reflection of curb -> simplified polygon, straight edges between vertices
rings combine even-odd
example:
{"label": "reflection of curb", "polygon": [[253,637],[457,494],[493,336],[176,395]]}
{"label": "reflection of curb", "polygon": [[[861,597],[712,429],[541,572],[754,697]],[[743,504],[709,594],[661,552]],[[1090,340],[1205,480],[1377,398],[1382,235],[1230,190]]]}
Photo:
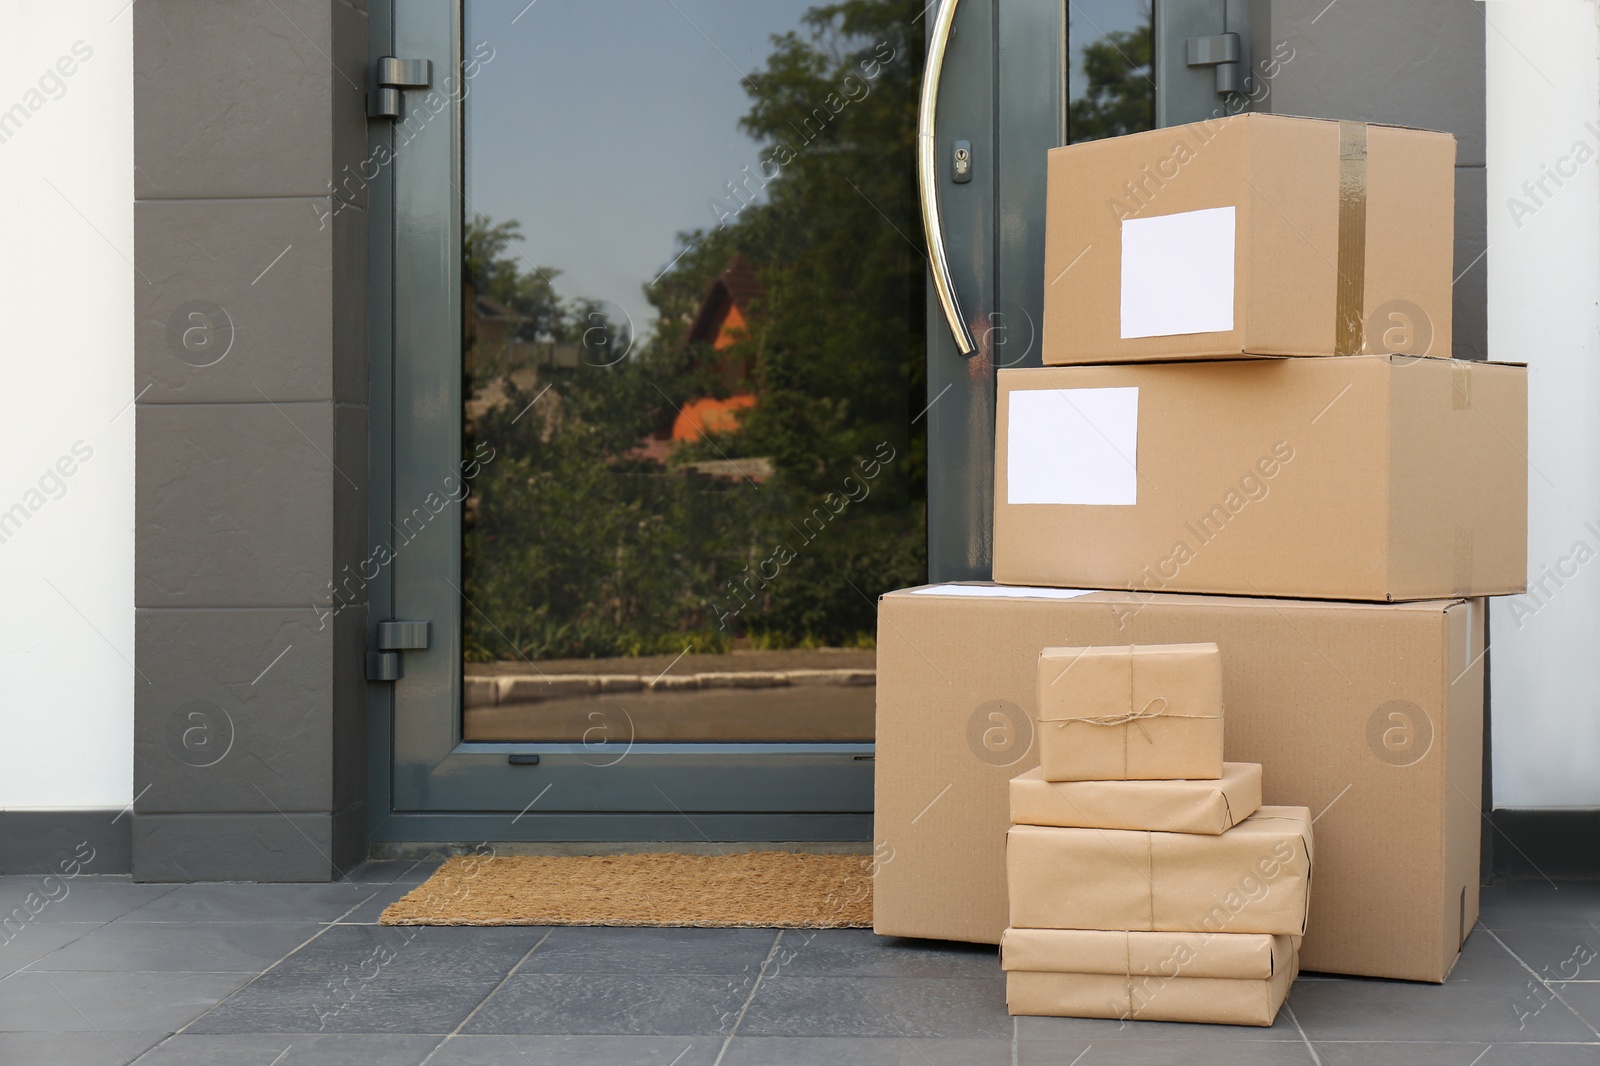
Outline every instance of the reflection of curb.
{"label": "reflection of curb", "polygon": [[752,689],[786,687],[851,686],[876,686],[875,671],[856,669],[806,669],[788,671],[719,672],[651,677],[639,675],[545,675],[467,676],[464,680],[464,705],[469,708],[560,699],[627,691],[662,692],[713,689]]}

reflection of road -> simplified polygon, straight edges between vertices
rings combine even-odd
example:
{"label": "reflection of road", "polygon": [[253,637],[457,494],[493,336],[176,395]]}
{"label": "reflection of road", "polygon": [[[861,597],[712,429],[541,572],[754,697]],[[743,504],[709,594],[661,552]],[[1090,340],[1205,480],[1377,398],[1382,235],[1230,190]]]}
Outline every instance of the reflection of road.
{"label": "reflection of road", "polygon": [[667,673],[675,677],[715,672],[741,673],[771,671],[852,669],[871,671],[875,669],[876,653],[869,649],[835,648],[795,648],[779,650],[740,650],[722,654],[667,654],[589,659],[560,659],[538,660],[531,669],[528,661],[517,659],[488,663],[467,663],[466,672],[469,677],[517,675],[540,673],[547,675],[640,675],[650,678]]}
{"label": "reflection of road", "polygon": [[534,670],[524,661],[467,665],[464,734],[468,740],[535,740],[618,743],[659,741],[832,742],[872,741],[875,694],[875,651],[851,649],[791,649],[712,654],[541,661]]}
{"label": "reflection of road", "polygon": [[874,731],[875,686],[859,685],[798,686],[756,689],[730,688],[641,691],[611,695],[580,696],[467,708],[464,717],[464,739],[471,741],[543,741],[584,742],[597,749],[601,740],[626,746],[630,719],[634,744],[656,741],[697,742],[871,742]]}

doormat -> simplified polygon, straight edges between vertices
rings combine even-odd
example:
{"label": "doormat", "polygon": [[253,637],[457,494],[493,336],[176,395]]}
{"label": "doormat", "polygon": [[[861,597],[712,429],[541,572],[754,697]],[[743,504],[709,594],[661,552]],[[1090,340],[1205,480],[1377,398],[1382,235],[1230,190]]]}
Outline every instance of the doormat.
{"label": "doormat", "polygon": [[463,856],[450,859],[423,884],[385,909],[379,922],[385,925],[540,925],[825,928],[866,928],[872,925],[872,861],[871,856],[774,852],[703,855],[655,853],[596,856]]}

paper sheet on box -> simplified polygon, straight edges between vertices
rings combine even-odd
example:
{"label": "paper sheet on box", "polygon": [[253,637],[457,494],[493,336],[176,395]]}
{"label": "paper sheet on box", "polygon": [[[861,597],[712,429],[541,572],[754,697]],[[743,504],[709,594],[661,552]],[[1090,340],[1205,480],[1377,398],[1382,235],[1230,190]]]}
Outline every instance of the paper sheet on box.
{"label": "paper sheet on box", "polygon": [[1028,587],[945,584],[910,590],[912,594],[962,596],[986,598],[1016,598],[1071,599],[1090,594],[1096,590]]}
{"label": "paper sheet on box", "polygon": [[1137,504],[1138,387],[1018,390],[1010,393],[1007,417],[1007,501],[1013,504],[1102,505],[1129,506]]}
{"label": "paper sheet on box", "polygon": [[1235,207],[1229,206],[1136,219],[1124,219],[1121,224],[1121,338],[1134,338],[1231,331],[1234,327],[1235,270]]}

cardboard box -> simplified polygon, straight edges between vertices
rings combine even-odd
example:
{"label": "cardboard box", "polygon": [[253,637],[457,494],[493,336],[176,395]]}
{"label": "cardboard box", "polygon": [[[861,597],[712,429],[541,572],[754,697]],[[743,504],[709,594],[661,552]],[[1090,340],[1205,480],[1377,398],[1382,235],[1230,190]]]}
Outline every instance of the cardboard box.
{"label": "cardboard box", "polygon": [[889,593],[879,601],[875,832],[874,927],[881,934],[996,943],[1008,924],[1005,865],[1010,779],[1038,764],[1032,733],[1037,655],[1045,646],[1214,641],[1221,651],[1227,706],[1225,748],[1232,759],[1263,763],[1263,798],[1267,803],[1305,806],[1315,812],[1317,875],[1301,963],[1316,971],[1442,982],[1478,915],[1485,608],[1478,600],[1389,605],[970,585],[941,585]]}
{"label": "cardboard box", "polygon": [[1050,365],[1235,357],[1244,355],[1317,356],[1393,353],[1450,357],[1455,145],[1449,134],[1379,125],[1249,114],[1057,148],[1049,152],[1042,357]]}
{"label": "cardboard box", "polygon": [[1298,937],[1262,934],[1082,930],[1007,928],[1001,940],[1001,964],[1003,970],[1082,973],[1171,979],[1175,977],[1266,980],[1284,968],[1282,964],[1294,952]]}
{"label": "cardboard box", "polygon": [[[1271,1026],[1299,970],[1295,937],[1255,937],[1245,934],[1211,936],[1187,965],[1177,960],[1189,958],[1184,945],[1173,945],[1171,954],[1161,957],[1164,968],[1151,970],[1129,969],[1121,973],[1077,972],[1051,966],[1047,943],[1029,944],[1028,962],[1042,965],[1025,967],[1012,949],[1013,931],[1007,931],[1002,965],[1007,970],[1007,1001],[1009,1014]],[[1249,955],[1251,976],[1201,976],[1201,961],[1217,947],[1224,947],[1223,955]],[[1074,931],[1018,930],[1022,933],[1073,935]],[[1252,941],[1248,947],[1216,943],[1233,940]],[[1134,933],[1111,936],[1160,937],[1164,934]]]}
{"label": "cardboard box", "polygon": [[1261,764],[1225,762],[1219,780],[1079,781],[1067,782],[1047,781],[1038,767],[1011,779],[1009,790],[1012,824],[1138,830],[1217,835],[1254,813],[1261,805]]}
{"label": "cardboard box", "polygon": [[994,578],[1001,583],[1379,601],[1517,593],[1526,589],[1527,368],[1517,365],[1381,356],[1324,360],[1297,359],[1001,370],[998,379]]}
{"label": "cardboard box", "polygon": [[1266,806],[1227,832],[1217,836],[1157,832],[1016,825],[1007,834],[1007,869],[1010,925],[1024,928],[1304,934],[1308,911],[1312,864],[1311,813],[1307,808]]}
{"label": "cardboard box", "polygon": [[1115,781],[1173,779],[1217,779],[1221,776],[1223,742],[1221,668],[1215,644],[1043,649],[1039,661],[1038,739],[1043,776],[1049,781]]}

